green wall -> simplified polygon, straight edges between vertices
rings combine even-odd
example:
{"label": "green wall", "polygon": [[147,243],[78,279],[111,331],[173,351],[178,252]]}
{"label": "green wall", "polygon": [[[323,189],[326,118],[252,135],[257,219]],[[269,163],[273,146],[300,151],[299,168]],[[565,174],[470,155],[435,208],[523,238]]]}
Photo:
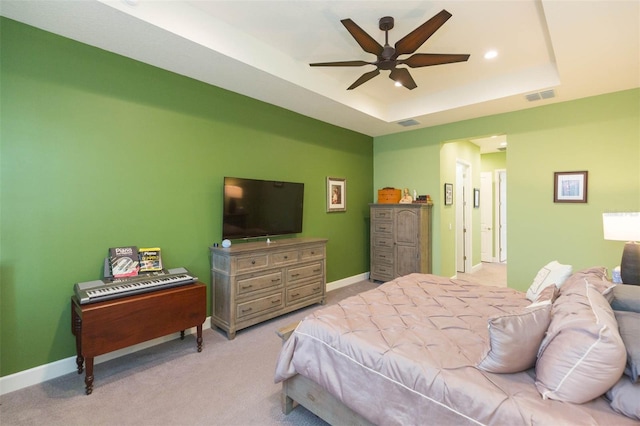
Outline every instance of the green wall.
{"label": "green wall", "polygon": [[[208,246],[221,239],[222,185],[224,175],[305,182],[304,223],[303,236],[328,238],[326,279],[330,282],[369,271],[368,214],[373,177],[372,138],[312,119],[3,18],[0,26],[1,142],[0,249],[1,306],[0,372],[3,376],[74,355],[75,347],[71,332],[69,300],[75,283],[101,278],[101,263],[109,247],[124,245],[160,246],[166,267],[186,266],[210,286]],[[326,176],[347,178],[347,213],[325,213]]]}
{"label": "green wall", "polygon": [[[620,92],[470,120],[374,138],[374,189],[386,186],[416,186],[419,193],[430,193],[434,201],[434,272],[447,276],[454,275],[455,233],[446,231],[450,213],[443,205],[442,183],[454,175],[449,159],[441,161],[441,150],[446,142],[506,133],[509,143],[507,161],[508,234],[507,238],[509,287],[525,290],[540,267],[552,260],[573,265],[575,270],[597,265],[613,268],[619,264],[623,243],[603,240],[601,214],[607,211],[640,211],[640,88]],[[572,171],[585,170],[589,171],[588,204],[553,204],[553,172],[558,171]]]}

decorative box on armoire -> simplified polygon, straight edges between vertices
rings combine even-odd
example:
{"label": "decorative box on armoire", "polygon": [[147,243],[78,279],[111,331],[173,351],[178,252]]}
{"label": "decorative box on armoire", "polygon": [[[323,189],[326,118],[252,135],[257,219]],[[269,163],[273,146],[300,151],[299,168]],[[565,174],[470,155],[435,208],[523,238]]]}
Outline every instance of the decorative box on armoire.
{"label": "decorative box on armoire", "polygon": [[431,273],[432,269],[431,250],[432,245],[431,214],[432,205],[417,204],[370,204],[371,229],[370,234],[370,280],[387,281],[411,273]]}

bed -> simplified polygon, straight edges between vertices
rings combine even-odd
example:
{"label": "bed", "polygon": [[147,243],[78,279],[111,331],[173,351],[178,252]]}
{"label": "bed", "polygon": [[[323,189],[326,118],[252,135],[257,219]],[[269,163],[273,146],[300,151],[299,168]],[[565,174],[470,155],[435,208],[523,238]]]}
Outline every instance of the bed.
{"label": "bed", "polygon": [[[417,424],[484,424],[491,425],[540,424],[623,425],[640,423],[633,416],[639,384],[634,384],[631,406],[631,417],[621,414],[603,394],[625,379],[625,348],[609,305],[584,308],[585,300],[603,301],[612,287],[599,268],[571,275],[560,289],[555,285],[544,287],[533,302],[522,292],[507,288],[492,287],[426,274],[410,274],[316,311],[292,328],[281,332],[285,339],[276,364],[275,381],[283,383],[282,403],[285,414],[299,403],[332,424],[412,425]],[[597,319],[575,320],[583,308],[586,316],[596,313]],[[595,332],[597,344],[580,339]],[[569,350],[562,340],[566,335],[570,339]],[[585,344],[590,350],[580,352]]]}

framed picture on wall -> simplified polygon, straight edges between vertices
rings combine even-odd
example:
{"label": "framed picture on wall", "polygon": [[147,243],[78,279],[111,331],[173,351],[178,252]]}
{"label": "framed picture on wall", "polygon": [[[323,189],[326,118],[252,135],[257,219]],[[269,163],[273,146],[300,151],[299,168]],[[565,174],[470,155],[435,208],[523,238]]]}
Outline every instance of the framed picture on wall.
{"label": "framed picture on wall", "polygon": [[346,211],[346,179],[340,178],[327,177],[327,194],[326,192],[327,200],[327,212],[342,212]]}
{"label": "framed picture on wall", "polygon": [[449,183],[445,183],[444,186],[444,204],[447,205],[452,205],[453,203],[453,184]]}
{"label": "framed picture on wall", "polygon": [[554,203],[587,203],[587,198],[588,176],[588,171],[577,171],[573,172],[554,172]]}

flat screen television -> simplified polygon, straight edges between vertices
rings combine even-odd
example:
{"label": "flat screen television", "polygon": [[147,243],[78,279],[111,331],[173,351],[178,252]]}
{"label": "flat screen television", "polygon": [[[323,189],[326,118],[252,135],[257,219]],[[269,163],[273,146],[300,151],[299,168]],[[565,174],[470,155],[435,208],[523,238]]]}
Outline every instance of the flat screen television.
{"label": "flat screen television", "polygon": [[223,239],[241,239],[293,234],[302,232],[304,184],[291,182],[263,180],[231,177],[224,177],[223,224]]}

